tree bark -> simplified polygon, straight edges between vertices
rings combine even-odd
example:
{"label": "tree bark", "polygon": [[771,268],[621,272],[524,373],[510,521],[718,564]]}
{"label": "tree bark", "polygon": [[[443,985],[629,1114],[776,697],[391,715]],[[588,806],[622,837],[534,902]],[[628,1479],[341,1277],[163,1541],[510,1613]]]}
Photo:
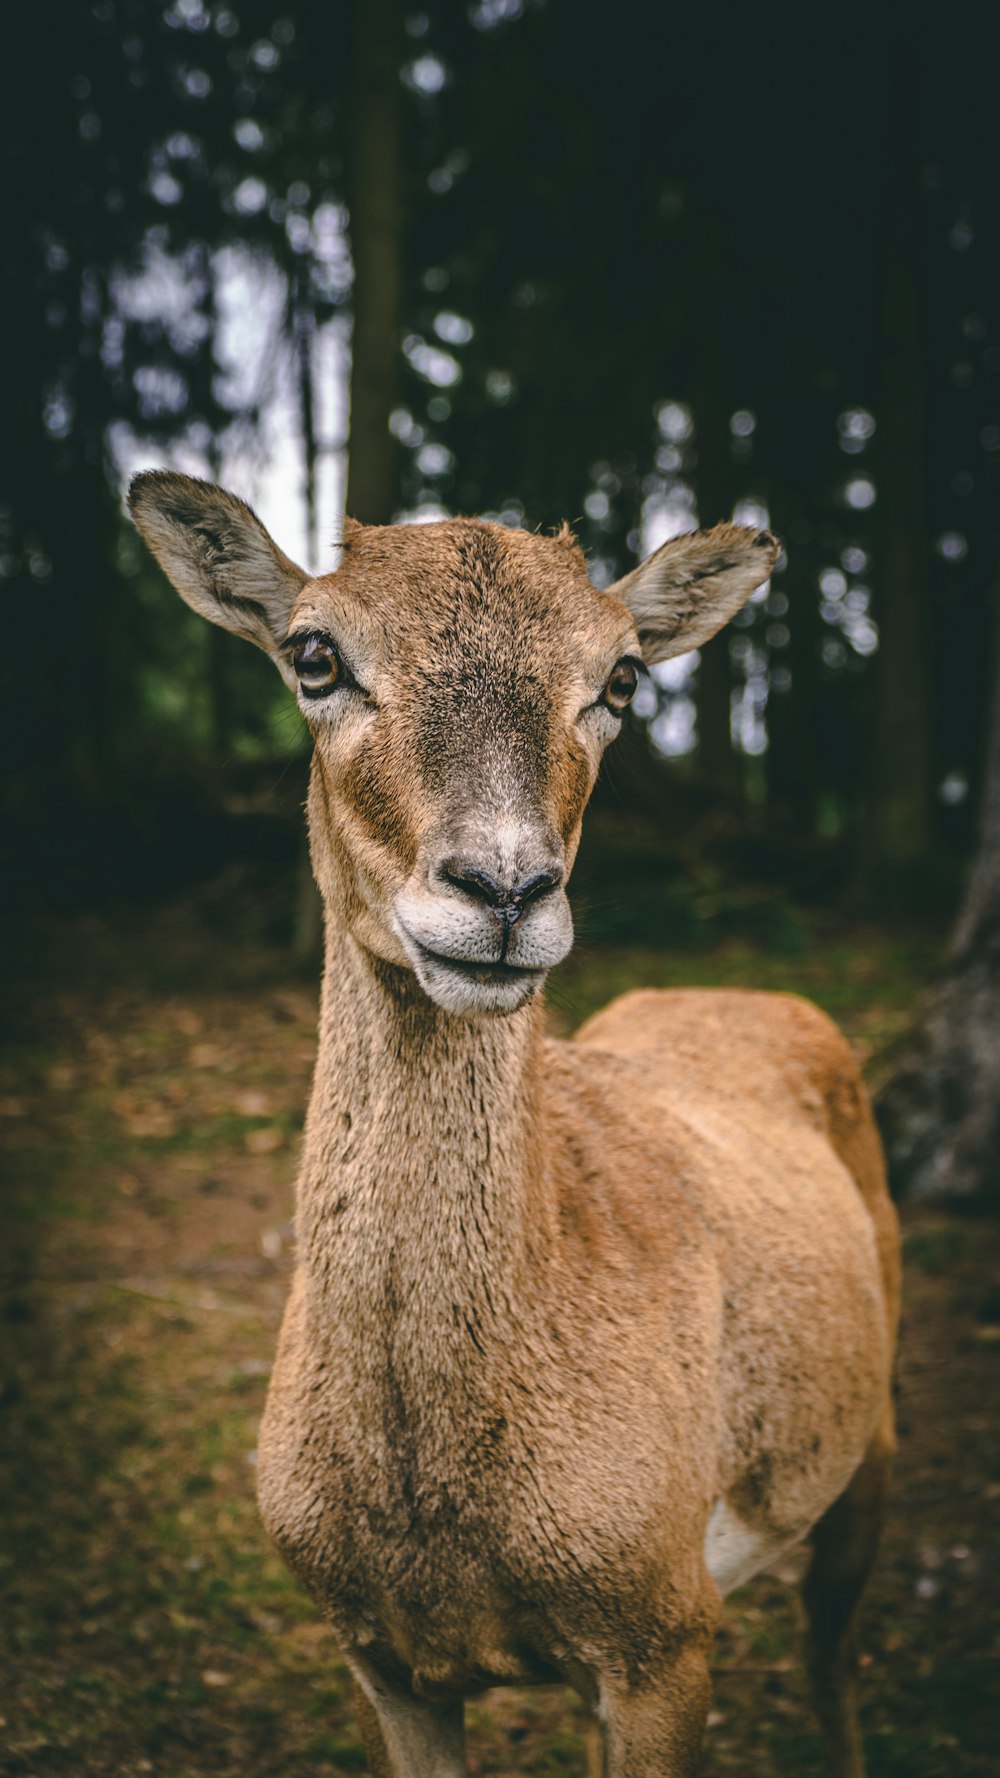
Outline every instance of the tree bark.
{"label": "tree bark", "polygon": [[401,66],[404,56],[401,0],[356,0],[354,12],[353,106],[349,176],[351,243],[354,267],[350,434],[348,464],[348,511],[362,523],[389,523],[393,506],[393,455],[389,421],[395,397],[401,288],[400,205]]}
{"label": "tree bark", "polygon": [[316,426],[313,353],[316,333],[316,318],[308,287],[308,274],[305,266],[300,266],[293,288],[291,316],[302,431],[306,517],[307,565],[313,570],[318,562],[319,544],[317,502],[317,468],[318,446]]}
{"label": "tree bark", "polygon": [[956,927],[946,971],[904,1047],[894,1071],[876,1098],[876,1110],[887,1152],[894,1192],[916,1198],[943,1197],[995,1205],[1000,1195],[1000,620],[995,622],[995,678],[981,812],[979,842]]}
{"label": "tree bark", "polygon": [[880,644],[874,667],[875,710],[870,789],[862,836],[861,887],[866,900],[908,902],[912,895],[913,871],[927,856],[931,841],[931,733],[929,549],[926,509],[925,374],[920,293],[922,282],[920,162],[911,81],[900,74],[890,131],[890,163],[883,206],[883,245],[876,400],[876,540],[877,604]]}
{"label": "tree bark", "polygon": [[[708,783],[735,796],[741,783],[740,761],[734,749],[731,732],[731,702],[734,682],[730,650],[731,637],[728,627],[700,649],[697,682],[698,740],[698,763]],[[732,471],[728,455],[728,418],[723,401],[703,391],[694,406],[697,448],[696,488],[699,524],[705,528],[731,518],[735,500]]]}
{"label": "tree bark", "polygon": [[788,568],[781,583],[789,601],[789,643],[780,661],[789,669],[791,681],[788,691],[771,693],[768,703],[769,746],[766,758],[768,801],[772,808],[791,818],[802,837],[811,841],[816,831],[820,784],[821,625],[817,587],[817,549],[814,541],[795,541],[796,499],[784,503],[777,493],[772,505],[772,523],[779,537],[791,536]]}
{"label": "tree bark", "polygon": [[[390,523],[394,507],[393,440],[388,426],[395,398],[401,301],[401,105],[400,74],[404,56],[402,0],[355,0],[353,20],[352,93],[348,178],[351,246],[354,272],[347,509],[361,523]],[[314,319],[305,301],[296,307],[298,365],[306,467],[306,489],[310,546],[316,561],[316,448],[311,359]],[[305,846],[300,855],[292,947],[294,959],[303,967],[317,960],[322,942],[322,906]]]}

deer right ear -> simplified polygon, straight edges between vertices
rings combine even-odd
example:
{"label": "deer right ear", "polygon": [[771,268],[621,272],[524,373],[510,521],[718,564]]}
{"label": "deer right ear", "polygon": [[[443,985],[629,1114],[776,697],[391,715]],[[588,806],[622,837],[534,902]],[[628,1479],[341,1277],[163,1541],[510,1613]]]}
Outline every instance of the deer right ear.
{"label": "deer right ear", "polygon": [[710,529],[684,534],[663,544],[650,558],[605,591],[627,606],[637,626],[644,660],[650,665],[702,646],[744,605],[751,593],[769,577],[781,554],[781,546],[771,533],[725,522]]}
{"label": "deer right ear", "polygon": [[211,622],[248,639],[270,655],[286,683],[294,687],[294,674],[278,652],[287,635],[291,609],[309,576],[279,549],[250,507],[240,499],[210,483],[170,471],[152,471],[135,476],[127,498],[133,520],[169,579],[188,605]]}

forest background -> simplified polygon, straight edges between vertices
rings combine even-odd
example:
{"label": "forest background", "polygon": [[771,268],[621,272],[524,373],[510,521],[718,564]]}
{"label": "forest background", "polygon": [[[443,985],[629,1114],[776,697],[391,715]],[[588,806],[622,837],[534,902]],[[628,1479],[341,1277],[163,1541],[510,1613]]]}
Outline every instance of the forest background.
{"label": "forest background", "polygon": [[[329,6],[212,0],[41,2],[20,10],[3,78],[5,381],[0,493],[2,807],[0,890],[13,1021],[0,1092],[12,1184],[3,1205],[11,1327],[13,1566],[25,1546],[49,1551],[48,1578],[28,1573],[9,1622],[21,1685],[6,1770],[173,1771],[341,1769],[358,1755],[348,1712],[254,1526],[246,1461],[287,1265],[294,1152],[307,1081],[320,923],[301,836],[308,736],[269,664],[180,605],[126,521],[122,491],[135,469],[166,464],[219,480],[254,503],[288,554],[328,569],[343,509],[370,523],[471,512],[542,529],[570,520],[602,585],[673,533],[731,516],[773,527],[785,543],[780,569],[725,634],[650,676],[599,786],[574,882],[579,946],[551,992],[560,1029],[624,985],[701,980],[804,990],[841,1018],[870,1071],[899,1193],[925,1210],[908,1211],[934,1414],[910,1453],[917,1500],[966,1447],[976,1514],[900,1542],[882,1608],[884,1647],[897,1612],[963,1601],[937,1691],[920,1666],[941,1623],[916,1623],[906,1678],[888,1686],[871,1757],[875,1771],[988,1771],[989,1582],[996,1573],[996,1426],[976,1416],[1000,1315],[1000,1289],[979,1231],[996,1208],[1000,1107],[1000,309],[1000,215],[993,90],[996,36],[981,7],[903,23],[893,7],[585,7],[567,0],[345,0]],[[483,1769],[573,1767],[574,1721],[484,1718]],[[813,1757],[792,1683],[790,1738],[727,1703],[713,1745],[720,1770],[754,1737],[761,1770]],[[783,1686],[785,1643],[756,1649],[748,1606],[729,1665]],[[280,1686],[303,1674],[336,1726],[311,1727]],[[67,1563],[80,1578],[83,1628],[66,1623],[51,1582]],[[122,1622],[134,1627],[135,1684],[123,1681]],[[226,1410],[199,1391],[224,1367]],[[294,1657],[269,1620],[299,1627]]]}

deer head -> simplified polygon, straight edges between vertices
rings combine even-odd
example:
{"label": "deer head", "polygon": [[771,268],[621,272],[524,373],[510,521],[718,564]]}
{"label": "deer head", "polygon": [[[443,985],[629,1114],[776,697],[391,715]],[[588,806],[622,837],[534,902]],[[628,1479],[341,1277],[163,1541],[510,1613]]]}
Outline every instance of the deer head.
{"label": "deer head", "polygon": [[425,992],[450,1014],[510,1014],[533,996],[573,942],[566,884],[603,751],[618,733],[641,667],[697,647],[721,628],[771,572],[780,547],[770,534],[727,524],[672,540],[605,592],[591,585],[582,552],[567,530],[550,538],[465,519],[415,526],[365,527],[347,521],[338,570],[312,579],[280,551],[249,507],[219,488],[172,472],[151,472],[133,481],[129,507],[140,531],[184,600],[205,617],[264,648],[297,698],[315,743],[309,802],[312,861],[327,906],[368,953],[414,973]]}

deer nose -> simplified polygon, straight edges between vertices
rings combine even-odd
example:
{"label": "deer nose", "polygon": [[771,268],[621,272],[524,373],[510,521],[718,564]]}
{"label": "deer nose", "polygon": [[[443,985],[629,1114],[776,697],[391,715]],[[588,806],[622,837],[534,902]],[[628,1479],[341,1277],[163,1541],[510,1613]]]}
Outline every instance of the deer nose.
{"label": "deer nose", "polygon": [[562,868],[549,861],[530,874],[513,881],[504,881],[466,858],[452,857],[441,862],[437,872],[443,880],[465,895],[486,905],[494,915],[509,927],[513,926],[530,903],[537,901],[558,886],[562,879]]}

